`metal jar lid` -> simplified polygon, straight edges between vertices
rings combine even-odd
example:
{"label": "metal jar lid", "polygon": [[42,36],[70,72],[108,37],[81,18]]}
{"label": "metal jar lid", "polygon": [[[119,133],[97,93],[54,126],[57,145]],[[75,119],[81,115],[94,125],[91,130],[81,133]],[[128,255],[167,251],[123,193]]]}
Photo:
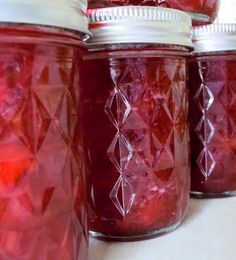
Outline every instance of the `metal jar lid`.
{"label": "metal jar lid", "polygon": [[57,27],[62,28],[69,29],[82,32],[88,34],[88,22],[85,13],[87,7],[85,0],[80,1],[78,0],[0,0],[0,22],[5,22],[18,23],[40,25]]}
{"label": "metal jar lid", "polygon": [[157,7],[135,6],[124,6],[120,7],[115,7],[99,9],[90,9],[87,13],[90,24],[89,26],[93,36],[89,42],[92,45],[108,44],[123,43],[148,43],[167,44],[185,46],[191,48],[193,47],[191,39],[191,19],[189,15],[181,11],[165,8]]}
{"label": "metal jar lid", "polygon": [[236,50],[236,24],[214,24],[210,25],[200,26],[193,29],[193,41],[195,49],[194,53],[219,52],[217,51],[229,51]]}

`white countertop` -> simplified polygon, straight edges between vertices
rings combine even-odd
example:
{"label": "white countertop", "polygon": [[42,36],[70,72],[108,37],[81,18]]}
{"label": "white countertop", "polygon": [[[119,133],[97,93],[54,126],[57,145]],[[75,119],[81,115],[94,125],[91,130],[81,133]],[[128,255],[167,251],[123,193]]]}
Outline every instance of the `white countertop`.
{"label": "white countertop", "polygon": [[204,200],[199,200],[191,199],[189,210],[183,223],[180,227],[173,232],[154,239],[139,242],[119,243],[110,243],[99,241],[94,239],[90,239],[89,260],[236,260],[236,197],[231,197],[231,198]]}

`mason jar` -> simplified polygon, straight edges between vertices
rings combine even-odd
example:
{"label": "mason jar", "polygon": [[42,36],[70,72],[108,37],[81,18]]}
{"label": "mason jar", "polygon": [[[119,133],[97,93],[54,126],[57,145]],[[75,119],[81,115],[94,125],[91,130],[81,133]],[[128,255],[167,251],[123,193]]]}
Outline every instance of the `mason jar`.
{"label": "mason jar", "polygon": [[[202,24],[207,24],[212,23],[215,19],[219,10],[220,0],[209,0],[205,1],[201,0],[148,0],[88,0],[88,4],[89,8],[102,8],[106,7],[125,6],[131,5],[138,6],[155,6],[171,8],[182,10],[189,13],[193,20],[193,25]],[[226,0],[229,1],[231,0]]]}
{"label": "mason jar", "polygon": [[236,195],[236,95],[236,24],[219,24],[214,25],[203,26],[195,29],[193,38],[195,47],[195,51],[190,64],[189,86],[190,94],[190,115],[191,137],[191,157],[192,167],[191,176],[192,180],[191,189],[192,196],[203,197],[214,197]]}
{"label": "mason jar", "polygon": [[70,259],[85,260],[87,253],[86,198],[83,151],[82,146],[81,118],[80,109],[80,84],[79,77],[82,55],[86,47],[84,41],[87,36],[87,20],[84,13],[85,5],[72,1],[58,0],[54,2],[39,0],[30,1],[2,0],[1,4],[0,21],[0,164],[0,259],[14,260],[19,259],[29,260],[36,259],[45,260],[54,259],[61,260]]}
{"label": "mason jar", "polygon": [[84,56],[83,73],[82,72],[84,91],[83,95],[85,144],[88,163],[88,182],[89,226],[91,235],[102,239],[126,241],[143,239],[152,237],[174,230],[182,221],[188,204],[189,190],[189,157],[187,116],[188,100],[186,88],[186,60],[192,47],[190,36],[191,20],[188,15],[180,11],[154,7],[116,7],[112,8],[89,10],[90,27],[93,37],[89,43],[89,53]]}

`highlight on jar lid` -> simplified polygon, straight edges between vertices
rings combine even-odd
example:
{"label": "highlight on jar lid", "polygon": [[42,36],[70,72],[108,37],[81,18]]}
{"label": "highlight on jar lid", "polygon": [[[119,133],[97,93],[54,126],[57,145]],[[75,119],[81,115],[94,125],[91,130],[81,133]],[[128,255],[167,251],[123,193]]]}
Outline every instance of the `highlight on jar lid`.
{"label": "highlight on jar lid", "polygon": [[185,46],[191,48],[193,47],[191,39],[191,19],[189,15],[181,11],[172,9],[157,7],[135,6],[126,6],[122,7],[115,7],[99,9],[91,9],[87,11],[90,24],[90,29],[93,35],[89,43],[93,45],[100,44],[127,43],[147,43],[168,44]]}
{"label": "highlight on jar lid", "polygon": [[0,22],[8,22],[15,23],[32,24],[56,27],[78,31],[83,32],[81,33],[89,34],[88,29],[88,23],[87,18],[85,13],[87,5],[85,0],[21,0],[0,0]]}
{"label": "highlight on jar lid", "polygon": [[208,52],[227,51],[236,50],[236,24],[213,24],[209,25],[201,26],[193,28],[193,40],[194,46],[195,48],[194,53],[204,53]]}

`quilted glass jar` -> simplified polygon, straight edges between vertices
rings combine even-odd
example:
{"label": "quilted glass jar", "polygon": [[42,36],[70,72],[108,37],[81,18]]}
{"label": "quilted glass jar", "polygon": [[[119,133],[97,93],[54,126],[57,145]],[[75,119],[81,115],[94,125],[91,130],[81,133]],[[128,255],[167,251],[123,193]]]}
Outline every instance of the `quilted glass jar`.
{"label": "quilted glass jar", "polygon": [[[174,229],[181,223],[188,204],[189,190],[189,175],[187,113],[186,73],[186,58],[192,45],[190,39],[190,28],[191,20],[189,16],[179,11],[152,7],[122,7],[103,10],[90,10],[90,26],[94,37],[90,42],[89,54],[85,55],[83,68],[84,84],[85,143],[88,160],[88,174],[89,226],[91,235],[102,239],[127,241],[149,238],[165,233]],[[169,29],[170,33],[162,34]]]}
{"label": "quilted glass jar", "polygon": [[[15,1],[7,0],[2,2],[0,17],[1,24],[0,37],[0,201],[0,259],[5,260],[33,260],[50,260],[54,259],[61,260],[87,260],[86,196],[82,149],[81,114],[76,112],[80,106],[80,91],[79,72],[81,64],[82,54],[85,49],[84,39],[86,32],[86,18],[66,1],[60,1],[60,8],[55,9],[55,4],[49,4],[45,1]],[[72,20],[68,21],[67,15],[70,11]],[[38,10],[44,10],[43,18]],[[25,12],[30,8],[31,12]]]}
{"label": "quilted glass jar", "polygon": [[192,167],[191,176],[192,180],[191,189],[192,196],[205,197],[215,197],[232,195],[236,195],[236,72],[236,26],[233,24],[220,24],[200,27],[194,30],[194,41],[196,49],[190,65],[190,112],[191,134],[191,155]]}
{"label": "quilted glass jar", "polygon": [[140,6],[157,6],[178,9],[187,12],[191,15],[194,24],[205,24],[213,22],[219,10],[220,0],[206,0],[208,1],[202,0],[88,0],[89,8],[99,8],[119,6],[125,6],[129,5]]}

